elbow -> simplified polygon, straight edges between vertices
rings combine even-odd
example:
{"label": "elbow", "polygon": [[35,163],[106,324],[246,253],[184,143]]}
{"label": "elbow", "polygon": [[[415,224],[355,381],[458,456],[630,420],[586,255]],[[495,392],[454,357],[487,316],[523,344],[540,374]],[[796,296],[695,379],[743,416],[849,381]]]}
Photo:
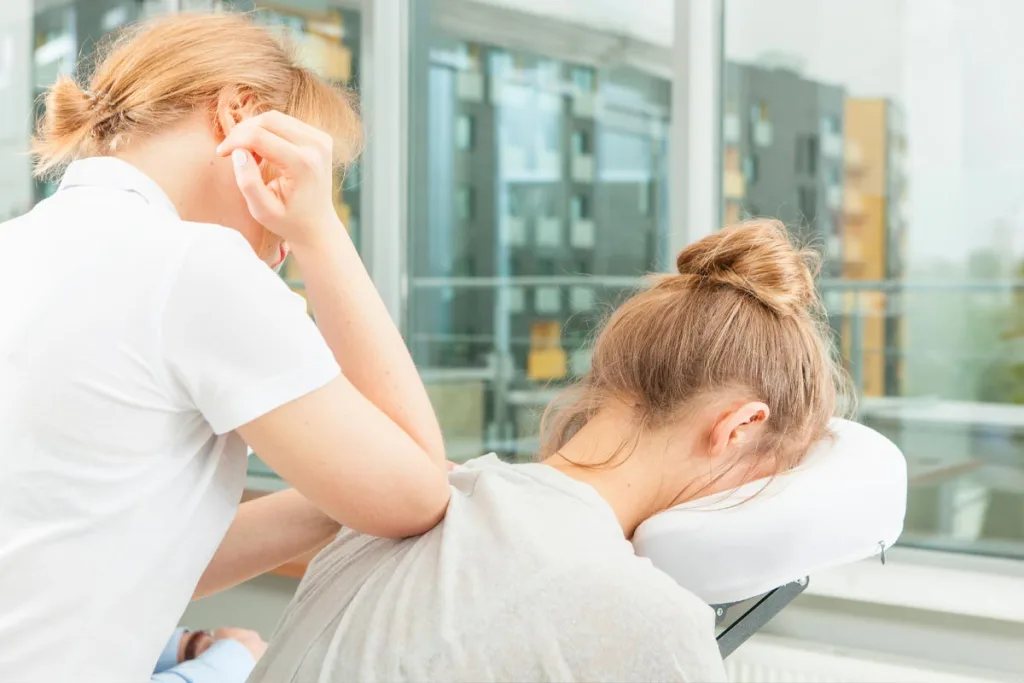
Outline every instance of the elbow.
{"label": "elbow", "polygon": [[404,506],[402,515],[392,517],[387,524],[383,525],[374,535],[386,538],[398,539],[416,536],[426,533],[439,524],[445,517],[450,500],[451,494],[446,475],[440,473],[441,477],[429,487],[421,487],[415,494],[408,497]]}

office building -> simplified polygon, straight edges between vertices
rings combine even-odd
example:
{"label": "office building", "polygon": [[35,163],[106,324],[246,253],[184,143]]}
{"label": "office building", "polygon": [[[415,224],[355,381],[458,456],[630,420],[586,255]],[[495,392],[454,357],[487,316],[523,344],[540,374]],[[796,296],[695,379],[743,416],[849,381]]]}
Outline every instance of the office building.
{"label": "office building", "polygon": [[842,194],[843,190],[843,124],[845,93],[843,88],[808,80],[789,68],[726,62],[723,66],[723,156],[723,190],[724,222],[729,224],[750,216],[766,216],[779,219],[804,240],[822,250],[825,256],[823,276],[837,276],[841,270],[841,237],[843,230]]}

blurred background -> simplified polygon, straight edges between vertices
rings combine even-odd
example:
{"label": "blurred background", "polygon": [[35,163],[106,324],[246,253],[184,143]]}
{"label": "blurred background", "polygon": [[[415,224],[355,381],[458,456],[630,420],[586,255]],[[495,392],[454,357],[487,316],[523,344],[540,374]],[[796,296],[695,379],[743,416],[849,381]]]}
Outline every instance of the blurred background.
{"label": "blurred background", "polygon": [[[1020,680],[1024,673],[1024,394],[1024,82],[1024,45],[1014,27],[1024,24],[1024,3],[1014,0],[260,0],[230,3],[294,39],[306,61],[324,77],[360,92],[367,129],[367,155],[345,178],[335,202],[403,332],[428,385],[455,461],[494,451],[510,459],[530,459],[536,447],[538,412],[559,387],[588,368],[587,340],[603,316],[649,272],[670,269],[679,248],[725,224],[753,215],[777,216],[823,251],[826,261],[820,284],[846,364],[861,397],[859,419],[894,440],[908,457],[911,487],[906,534],[887,565],[860,564],[813,579],[805,595],[728,661],[734,681],[959,681]],[[0,22],[0,221],[26,211],[55,188],[33,181],[26,149],[41,92],[60,74],[82,74],[104,37],[125,23],[168,12],[221,10],[215,0],[1,0]],[[268,634],[295,585],[288,576],[270,576],[194,606],[185,620],[252,625]],[[273,473],[254,458],[248,483],[252,492],[280,487]],[[283,276],[301,294],[301,275],[289,266]]]}

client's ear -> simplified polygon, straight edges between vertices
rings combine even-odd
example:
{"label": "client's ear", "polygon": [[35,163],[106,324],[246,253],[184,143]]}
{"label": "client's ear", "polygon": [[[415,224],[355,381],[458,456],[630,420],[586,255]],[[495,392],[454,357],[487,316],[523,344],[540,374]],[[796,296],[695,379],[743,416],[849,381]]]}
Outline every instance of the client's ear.
{"label": "client's ear", "polygon": [[755,401],[745,403],[722,414],[712,429],[710,449],[713,456],[718,457],[738,448],[743,449],[756,442],[762,432],[770,414],[770,410],[765,403]]}

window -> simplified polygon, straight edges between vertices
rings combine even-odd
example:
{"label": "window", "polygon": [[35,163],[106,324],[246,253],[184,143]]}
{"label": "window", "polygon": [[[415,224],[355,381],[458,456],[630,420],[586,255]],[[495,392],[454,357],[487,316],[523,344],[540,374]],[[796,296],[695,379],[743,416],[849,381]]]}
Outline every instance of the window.
{"label": "window", "polygon": [[[1014,81],[1003,65],[1020,63],[1024,48],[999,28],[1024,23],[1024,4],[1013,0],[991,0],[982,11],[972,2],[888,2],[767,3],[762,0],[728,0],[724,5],[724,66],[729,106],[749,114],[751,131],[770,119],[777,141],[792,140],[784,150],[755,140],[724,138],[722,150],[737,146],[750,163],[744,206],[754,214],[764,211],[790,225],[802,225],[810,242],[825,251],[826,262],[820,284],[840,348],[860,396],[858,419],[892,439],[907,455],[910,473],[909,507],[903,541],[908,545],[1024,558],[1024,485],[1024,463],[1024,223],[1019,196],[1023,181],[1024,136],[1006,134],[1019,129],[1017,100],[1007,98]],[[784,53],[799,69],[782,70],[765,66],[765,55]],[[865,68],[863,35],[872,35],[872,68]],[[758,157],[773,182],[754,182]],[[793,41],[793,35],[815,36],[813,41]],[[943,83],[940,89],[920,87],[921,83]]]}
{"label": "window", "polygon": [[[566,51],[603,49],[605,37],[592,30],[594,45],[539,44],[536,50],[524,48],[531,35],[508,35],[502,41],[500,26],[488,31],[489,44],[472,34],[471,24],[460,30],[455,21],[436,22],[439,13],[452,11],[447,4],[417,0],[409,8],[431,15],[413,23],[425,32],[415,37],[429,47],[413,60],[410,81],[427,84],[420,100],[409,102],[410,111],[423,112],[427,120],[411,130],[410,186],[426,188],[409,207],[407,336],[414,358],[433,392],[458,390],[476,400],[472,411],[439,402],[436,406],[452,459],[473,457],[492,450],[509,459],[530,459],[537,449],[537,415],[553,390],[572,380],[572,373],[586,365],[588,339],[605,311],[647,273],[661,268],[661,245],[667,243],[667,162],[671,96],[670,83],[658,74],[612,58],[593,69],[590,59],[573,60]],[[480,69],[491,93],[475,103],[458,99],[449,62],[458,44],[478,45]],[[441,261],[422,257],[456,243],[473,256],[474,270],[466,277],[450,278]],[[465,115],[473,117],[473,145],[454,154],[453,123]],[[535,344],[538,329],[559,342],[539,355]],[[521,306],[509,307],[505,286],[524,292]],[[584,12],[628,12],[627,4],[610,3]],[[460,225],[461,206],[473,205],[473,224]],[[550,20],[536,16],[537,36],[547,34]],[[526,2],[516,7],[526,25],[531,21]],[[435,293],[449,287],[455,294],[445,302]],[[476,190],[474,200],[467,199],[462,188],[470,183]],[[502,140],[521,151],[498,147]],[[517,90],[513,99],[507,96],[512,82]]]}
{"label": "window", "polygon": [[809,135],[806,139],[806,159],[807,163],[806,170],[806,174],[814,176],[817,172],[819,153],[818,137],[815,135]]}
{"label": "window", "polygon": [[587,131],[579,130],[574,133],[572,139],[572,148],[573,154],[579,156],[592,154],[592,146],[590,136]]}
{"label": "window", "polygon": [[476,215],[476,196],[475,189],[469,185],[463,185],[458,190],[456,198],[459,220],[463,222],[469,222],[473,221]]}
{"label": "window", "polygon": [[456,146],[459,150],[464,151],[472,150],[475,145],[475,126],[474,119],[471,115],[463,114],[457,118],[455,133]]}
{"label": "window", "polygon": [[589,198],[583,194],[577,194],[573,196],[571,203],[571,217],[575,220],[584,220],[590,218]]}
{"label": "window", "polygon": [[795,141],[795,173],[799,175],[804,175],[813,176],[817,173],[818,159],[819,154],[818,137],[815,135],[799,135]]}
{"label": "window", "polygon": [[797,202],[802,219],[801,223],[812,224],[817,214],[817,194],[816,189],[812,186],[800,186],[798,189],[798,198]]}

